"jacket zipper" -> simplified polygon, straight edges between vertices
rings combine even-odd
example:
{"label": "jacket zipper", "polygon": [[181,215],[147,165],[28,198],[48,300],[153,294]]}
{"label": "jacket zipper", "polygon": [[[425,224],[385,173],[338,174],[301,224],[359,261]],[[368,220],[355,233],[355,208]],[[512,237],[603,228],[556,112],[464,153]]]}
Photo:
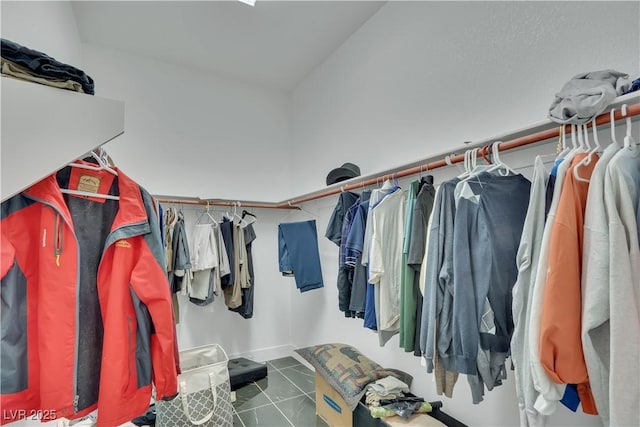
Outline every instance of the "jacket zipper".
{"label": "jacket zipper", "polygon": [[54,243],[54,254],[56,265],[60,268],[60,260],[63,248],[64,242],[64,234],[63,227],[61,223],[61,215],[57,212],[56,212],[54,224],[54,231],[53,235]]}
{"label": "jacket zipper", "polygon": [[131,376],[132,372],[132,360],[131,356],[133,340],[133,320],[131,316],[127,316],[128,326],[128,343],[127,352],[128,368],[129,376]]}
{"label": "jacket zipper", "polygon": [[64,239],[63,222],[68,226],[73,234],[74,240],[76,244],[77,261],[76,266],[75,317],[75,332],[74,353],[73,384],[73,405],[74,413],[78,412],[79,399],[77,382],[78,374],[78,361],[79,347],[78,343],[79,331],[79,296],[80,270],[81,261],[80,258],[80,248],[71,223],[68,223],[56,205],[41,199],[26,194],[26,197],[31,199],[51,208],[55,212],[54,229],[54,256],[56,260],[56,265],[60,267],[60,258],[63,248]]}

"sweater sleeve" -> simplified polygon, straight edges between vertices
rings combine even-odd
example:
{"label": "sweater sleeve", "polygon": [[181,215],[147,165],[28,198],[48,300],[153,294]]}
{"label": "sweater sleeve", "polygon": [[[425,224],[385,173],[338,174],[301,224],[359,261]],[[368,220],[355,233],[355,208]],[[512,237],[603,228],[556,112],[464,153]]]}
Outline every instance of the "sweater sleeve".
{"label": "sweater sleeve", "polygon": [[[479,330],[474,271],[472,264],[473,258],[471,251],[471,240],[475,237],[471,233],[471,225],[470,216],[476,205],[461,197],[456,213],[455,227],[453,237],[453,252],[456,257],[452,257],[453,265],[453,304],[452,327],[452,339],[453,353],[455,357],[455,370],[460,373],[473,375],[477,374],[477,365]],[[451,280],[450,275],[446,274],[444,279]]]}
{"label": "sweater sleeve", "polygon": [[543,302],[540,336],[540,358],[547,375],[555,382],[559,384],[578,384],[586,382],[588,378],[582,350],[581,337],[581,299],[580,284],[581,270],[580,263],[581,255],[578,245],[578,238],[574,227],[565,223],[561,203],[558,217],[551,231],[551,244],[549,250],[549,264]]}
{"label": "sweater sleeve", "polygon": [[[543,299],[546,282],[546,271],[548,263],[548,236],[545,240],[543,236],[543,244],[532,296],[530,304],[530,328],[527,340],[529,349],[529,358],[531,366],[531,372],[534,388],[541,394],[537,397],[534,407],[538,412],[544,415],[550,415],[554,413],[560,400],[564,393],[565,385],[555,383],[550,379],[541,362],[540,354],[539,350],[540,346],[540,337]],[[548,234],[546,229],[544,234]]]}

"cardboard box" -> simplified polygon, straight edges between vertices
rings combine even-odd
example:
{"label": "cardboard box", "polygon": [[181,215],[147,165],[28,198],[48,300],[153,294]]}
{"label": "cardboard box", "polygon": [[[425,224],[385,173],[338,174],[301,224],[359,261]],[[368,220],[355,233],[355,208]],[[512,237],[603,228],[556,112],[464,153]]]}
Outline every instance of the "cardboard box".
{"label": "cardboard box", "polygon": [[415,414],[410,417],[409,420],[405,420],[398,416],[394,416],[382,419],[375,419],[370,416],[367,406],[361,402],[354,412],[350,410],[347,404],[337,391],[324,380],[316,371],[315,375],[316,397],[316,414],[322,418],[329,426],[335,427],[382,427],[404,426],[439,427],[447,425],[427,414]]}
{"label": "cardboard box", "polygon": [[341,396],[316,372],[315,375],[316,399],[316,414],[322,418],[329,426],[336,427],[353,427],[353,415],[347,404]]}

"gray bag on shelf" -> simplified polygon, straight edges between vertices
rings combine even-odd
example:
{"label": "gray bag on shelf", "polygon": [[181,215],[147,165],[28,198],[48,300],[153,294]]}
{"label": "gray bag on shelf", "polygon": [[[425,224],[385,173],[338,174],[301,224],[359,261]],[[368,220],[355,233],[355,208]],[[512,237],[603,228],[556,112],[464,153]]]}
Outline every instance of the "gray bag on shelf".
{"label": "gray bag on shelf", "polygon": [[227,355],[219,345],[214,344],[190,349],[180,352],[180,365],[182,373],[178,377],[178,387],[179,395],[171,401],[156,401],[156,427],[188,427],[192,426],[217,427],[233,427],[233,409],[231,401],[229,372],[227,367],[228,361]]}

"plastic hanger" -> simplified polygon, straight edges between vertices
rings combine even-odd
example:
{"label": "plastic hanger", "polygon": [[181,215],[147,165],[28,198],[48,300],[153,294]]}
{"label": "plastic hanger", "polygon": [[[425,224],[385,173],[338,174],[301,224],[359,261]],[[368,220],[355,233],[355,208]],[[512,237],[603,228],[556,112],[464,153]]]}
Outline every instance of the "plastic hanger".
{"label": "plastic hanger", "polygon": [[[247,225],[254,223],[257,221],[257,216],[252,213],[247,211],[248,210],[243,210],[242,213],[242,217],[247,223]],[[248,220],[244,218],[247,217],[252,217],[248,219]]]}
{"label": "plastic hanger", "polygon": [[217,220],[211,215],[210,210],[210,206],[208,202],[207,202],[205,210],[199,215],[196,221],[196,224],[200,224],[200,220],[204,217],[205,214],[212,222],[212,226],[213,225],[215,229],[219,224]]}
{"label": "plastic hanger", "polygon": [[624,138],[624,148],[631,150],[638,150],[639,145],[637,141],[633,138],[632,133],[632,126],[631,117],[627,113],[627,104],[622,104],[622,113],[623,117],[626,117],[626,134]]}
{"label": "plastic hanger", "polygon": [[247,226],[248,224],[237,212],[237,208],[242,204],[239,202],[234,202],[233,217],[233,221],[237,220],[238,222],[237,226],[238,225],[243,228]]}
{"label": "plastic hanger", "polygon": [[495,164],[486,171],[489,172],[496,171],[502,176],[507,176],[511,174],[516,175],[517,173],[501,160],[499,154],[499,145],[503,141],[495,141],[491,146],[491,150],[492,160]]}
{"label": "plastic hanger", "polygon": [[566,126],[564,123],[561,127],[561,132],[560,136],[562,147],[562,151],[556,156],[559,158],[563,158],[568,154],[571,152],[571,147],[567,146],[566,135]]}
{"label": "plastic hanger", "polygon": [[581,152],[588,151],[583,138],[581,125],[575,125],[574,130],[575,128],[575,133],[577,138],[579,147],[580,147]]}
{"label": "plastic hanger", "polygon": [[588,129],[587,124],[585,124],[582,126],[584,137],[584,139],[586,144],[589,148],[589,152],[591,152],[592,151],[591,142],[589,138],[589,133]]}
{"label": "plastic hanger", "polygon": [[[104,170],[109,172],[118,177],[117,171],[112,168],[101,156],[97,154],[92,150],[88,155],[82,156],[85,157],[92,156],[97,162],[96,166],[89,165],[91,164],[73,162],[68,164],[70,166],[88,170],[99,171]],[[105,150],[101,148],[101,149],[104,154]]]}
{"label": "plastic hanger", "polygon": [[96,198],[102,198],[112,200],[120,200],[119,196],[109,195],[110,194],[95,193],[78,190],[60,188],[60,191],[65,194],[75,195],[80,196]]}
{"label": "plastic hanger", "polygon": [[[470,150],[466,150],[464,154],[463,167],[463,171],[461,174],[456,177],[461,180],[462,180],[468,177],[470,173],[470,168],[469,164],[470,158]],[[451,164],[450,157],[448,163],[449,164]],[[447,159],[446,157],[445,160]]]}
{"label": "plastic hanger", "polygon": [[610,126],[611,138],[613,142],[614,143],[619,146],[621,146],[617,140],[615,133],[615,108],[612,108],[610,112]]}
{"label": "plastic hanger", "polygon": [[489,170],[488,169],[492,166],[488,165],[478,164],[478,155],[481,149],[479,148],[474,148],[471,153],[471,164],[472,168],[470,172],[471,175],[475,175],[483,171]]}
{"label": "plastic hanger", "polygon": [[[105,170],[117,176],[119,174],[107,164],[99,155],[93,151],[83,157],[91,156],[99,163],[95,166],[84,163],[72,162],[67,165],[69,166],[87,170],[98,171]],[[79,190],[60,188],[60,190],[63,194],[67,194],[79,196],[98,198],[113,200],[119,200],[121,197],[112,195],[95,192],[96,193]],[[100,147],[101,152],[104,153],[104,150]]]}
{"label": "plastic hanger", "polygon": [[486,165],[478,164],[478,153],[480,152],[480,148],[475,148],[464,153],[466,157],[468,152],[468,164],[469,168],[467,176],[461,179],[461,181],[466,181],[478,174],[484,171],[488,171],[493,167],[490,165]]}
{"label": "plastic hanger", "polygon": [[283,222],[287,219],[294,213],[298,211],[300,211],[304,212],[313,217],[319,220],[319,216],[303,208],[302,206],[293,204],[294,200],[290,200],[286,203],[292,208],[279,222]]}
{"label": "plastic hanger", "polygon": [[570,125],[570,132],[572,148],[572,152],[579,150],[579,146],[576,140],[576,138],[575,125]]}

